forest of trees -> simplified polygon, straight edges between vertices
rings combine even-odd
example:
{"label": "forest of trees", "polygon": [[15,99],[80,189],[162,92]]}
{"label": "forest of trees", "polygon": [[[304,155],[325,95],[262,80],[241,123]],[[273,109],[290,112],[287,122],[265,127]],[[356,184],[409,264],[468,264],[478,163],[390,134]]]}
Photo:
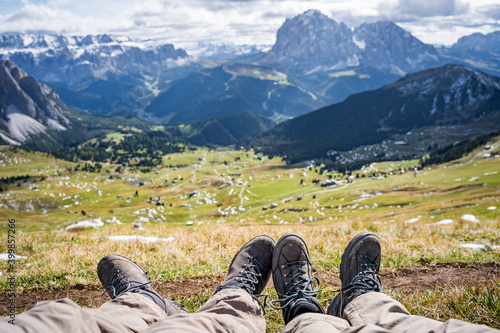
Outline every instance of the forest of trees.
{"label": "forest of trees", "polygon": [[76,162],[80,161],[107,162],[118,164],[139,166],[144,167],[150,167],[158,165],[162,163],[162,156],[167,154],[184,151],[186,145],[169,134],[162,131],[152,131],[148,132],[141,132],[123,133],[126,135],[122,139],[117,142],[109,139],[104,135],[94,140],[78,145],[73,145],[50,153],[55,157]]}
{"label": "forest of trees", "polygon": [[431,153],[428,158],[423,158],[420,162],[422,167],[430,165],[439,164],[447,162],[458,159],[466,155],[478,147],[486,144],[489,139],[500,134],[500,130],[499,132],[484,135],[468,140],[461,141],[444,147],[436,150]]}

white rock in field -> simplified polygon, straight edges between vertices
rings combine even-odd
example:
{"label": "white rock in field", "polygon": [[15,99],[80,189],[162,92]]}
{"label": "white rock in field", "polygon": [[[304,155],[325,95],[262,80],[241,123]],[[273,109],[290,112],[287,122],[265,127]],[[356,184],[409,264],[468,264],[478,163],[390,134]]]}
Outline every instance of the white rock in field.
{"label": "white rock in field", "polygon": [[446,220],[442,220],[432,224],[433,225],[444,225],[453,223],[453,220],[451,219],[444,219]]}
{"label": "white rock in field", "polygon": [[468,244],[461,244],[460,246],[463,248],[467,248],[477,250],[483,250],[488,251],[486,250],[491,250],[491,247],[487,246],[489,245],[481,244],[474,244],[470,243]]}
{"label": "white rock in field", "polygon": [[496,210],[496,206],[491,206],[486,209],[490,210]]}
{"label": "white rock in field", "polygon": [[[10,260],[13,258],[9,258],[9,254],[7,253],[2,253],[4,254],[0,254],[0,260]],[[25,259],[28,257],[24,256],[16,255],[14,253],[14,259]]]}
{"label": "white rock in field", "polygon": [[420,218],[416,217],[418,218],[413,218],[409,220],[405,221],[405,223],[409,224],[414,223],[418,221],[419,221]]}
{"label": "white rock in field", "polygon": [[186,224],[188,226],[190,226],[194,224],[194,222],[192,221],[187,221]]}
{"label": "white rock in field", "polygon": [[96,218],[98,219],[84,220],[83,220],[68,226],[65,228],[66,230],[79,227],[83,228],[87,228],[92,227],[97,229],[98,228],[104,225],[104,222],[102,222],[101,218]]}
{"label": "white rock in field", "polygon": [[111,240],[122,241],[138,241],[146,243],[152,243],[161,241],[162,242],[170,242],[174,240],[174,237],[163,238],[155,237],[154,236],[150,237],[131,235],[120,235],[116,236],[110,236],[107,238]]}
{"label": "white rock in field", "polygon": [[469,214],[465,214],[463,215],[462,215],[461,219],[465,221],[479,223],[477,222],[481,222],[473,215]]}

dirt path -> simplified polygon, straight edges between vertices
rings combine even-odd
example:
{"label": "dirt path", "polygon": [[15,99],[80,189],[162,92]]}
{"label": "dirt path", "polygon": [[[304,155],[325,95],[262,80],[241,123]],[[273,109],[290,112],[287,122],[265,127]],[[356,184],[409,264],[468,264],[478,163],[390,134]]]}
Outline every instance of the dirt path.
{"label": "dirt path", "polygon": [[480,152],[473,156],[470,160],[466,161],[466,163],[474,161],[475,159],[482,158],[485,153],[492,152],[500,146],[500,142],[494,143],[496,144],[491,145],[491,147],[488,151],[484,150]]}
{"label": "dirt path", "polygon": [[[446,288],[455,288],[471,286],[475,286],[481,283],[488,284],[493,284],[500,279],[500,263],[485,264],[441,265],[425,267],[404,268],[393,272],[384,271],[380,274],[385,288],[405,292],[414,292],[428,290],[434,290]],[[80,305],[90,307],[98,307],[109,299],[107,295],[101,297],[102,289],[97,285],[90,285],[76,284],[76,285],[58,288],[39,290],[31,290],[17,295],[17,308],[21,310],[39,301],[52,300],[68,297]],[[223,280],[224,276],[210,276],[206,277],[179,281],[165,281],[161,283],[154,283],[154,288],[162,294],[174,297],[182,301],[193,297],[201,293],[207,292],[211,293]],[[340,288],[340,281],[337,274],[331,274],[327,272],[314,272],[324,286],[335,288]],[[0,316],[4,316],[9,300],[3,294],[0,300]]]}

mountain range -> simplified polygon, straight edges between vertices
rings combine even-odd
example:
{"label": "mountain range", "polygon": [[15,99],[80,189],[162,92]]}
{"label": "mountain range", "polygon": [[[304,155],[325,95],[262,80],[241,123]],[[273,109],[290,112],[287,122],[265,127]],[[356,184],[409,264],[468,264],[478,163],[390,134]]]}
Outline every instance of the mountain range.
{"label": "mountain range", "polygon": [[61,84],[67,87],[77,86],[90,79],[107,79],[119,76],[137,76],[141,78],[148,75],[155,76],[159,71],[178,66],[189,57],[183,49],[176,49],[170,44],[162,44],[158,45],[150,41],[135,42],[126,37],[106,35],[69,36],[57,35],[16,35],[0,35],[0,53],[4,58],[8,58],[40,81],[55,84]]}
{"label": "mountain range", "polygon": [[[171,133],[197,144],[231,144],[250,141],[276,123],[284,122],[262,136],[255,144],[270,154],[285,153],[288,161],[324,156],[326,152],[347,149],[385,139],[413,128],[456,124],[483,119],[475,110],[483,109],[488,120],[495,112],[496,95],[495,80],[487,74],[500,75],[500,31],[485,35],[477,34],[463,37],[451,48],[437,48],[422,42],[392,22],[367,23],[351,29],[314,9],[287,20],[277,32],[275,44],[266,51],[259,51],[257,46],[216,45],[200,42],[194,57],[172,45],[150,41],[135,41],[126,37],[109,35],[72,36],[0,34],[0,57],[11,60],[2,62],[1,111],[0,131],[4,143],[36,145],[41,142],[56,141],[60,144],[70,140],[66,130],[75,122],[80,130],[79,138],[88,137],[82,130],[93,128],[99,133],[117,127],[101,117],[97,126],[93,116],[111,117],[124,115],[126,123],[135,116],[150,122],[165,124]],[[345,124],[338,132],[350,139],[340,144],[327,129],[333,123]],[[404,81],[414,86],[418,94],[404,94],[394,87]],[[430,88],[444,87],[440,93],[429,94]],[[421,76],[430,82],[425,91]],[[46,140],[36,140],[44,133],[48,133]],[[491,90],[493,95],[487,96],[480,93]]]}
{"label": "mountain range", "polygon": [[[482,35],[478,34],[464,37],[452,47],[439,49],[422,42],[392,22],[366,23],[351,29],[316,10],[311,10],[286,20],[277,32],[275,44],[266,52],[258,52],[256,46],[215,45],[208,43],[199,43],[195,58],[169,44],[152,41],[135,41],[123,36],[103,35],[92,36],[16,35],[0,35],[0,56],[13,61],[31,75],[53,87],[67,105],[99,115],[136,115],[146,120],[172,124],[176,122],[229,115],[248,109],[260,115],[279,121],[309,112],[317,108],[342,101],[353,93],[379,88],[400,78],[405,74],[450,63],[464,64],[500,76],[499,39],[497,34]],[[281,73],[282,81],[260,75],[271,70]],[[202,92],[198,95],[185,90],[186,86],[199,87],[202,80]],[[248,70],[227,71],[229,64],[233,68],[251,66],[256,74]]]}
{"label": "mountain range", "polygon": [[[271,118],[277,122],[301,115],[320,107],[340,102],[352,94],[364,91],[377,89],[385,85],[392,83],[406,74],[437,67],[450,63],[456,63],[478,68],[494,75],[500,74],[500,58],[491,45],[500,45],[499,41],[489,35],[470,36],[473,40],[466,43],[462,40],[453,48],[442,50],[422,42],[392,22],[367,23],[350,30],[345,24],[337,22],[318,11],[311,10],[286,21],[277,33],[276,43],[269,51],[252,54],[228,61],[224,64],[194,72],[185,77],[172,81],[166,89],[145,108],[145,113],[152,115],[161,122],[173,123],[219,115],[223,116],[249,109],[261,116]],[[481,54],[490,61],[480,62]],[[265,75],[272,71],[280,75]],[[476,45],[472,50],[469,45]]]}
{"label": "mountain range", "polygon": [[[266,154],[273,156],[277,155],[284,156],[288,162],[296,162],[311,159],[329,159],[334,151],[347,151],[360,146],[375,144],[394,137],[394,135],[416,132],[424,132],[423,128],[432,127],[444,127],[454,131],[451,136],[458,138],[466,138],[473,127],[484,134],[488,131],[498,131],[500,122],[500,78],[459,65],[447,65],[442,67],[431,69],[408,75],[394,83],[375,90],[352,95],[343,102],[329,106],[279,124],[255,141],[253,146]],[[457,132],[457,128],[463,124],[464,133]]]}

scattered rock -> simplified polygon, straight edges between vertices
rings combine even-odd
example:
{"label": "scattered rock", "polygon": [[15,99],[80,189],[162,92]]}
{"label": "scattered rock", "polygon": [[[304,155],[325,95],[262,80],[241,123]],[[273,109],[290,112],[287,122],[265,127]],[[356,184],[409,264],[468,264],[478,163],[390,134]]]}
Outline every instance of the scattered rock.
{"label": "scattered rock", "polygon": [[451,219],[444,219],[446,220],[442,220],[438,222],[431,224],[434,225],[444,225],[453,223],[453,220]]}
{"label": "scattered rock", "polygon": [[469,214],[465,214],[461,216],[461,219],[465,221],[477,223],[481,222],[473,215]]}
{"label": "scattered rock", "polygon": [[91,227],[96,228],[103,226],[104,224],[100,218],[96,218],[98,219],[87,220],[83,220],[68,226],[65,229],[67,230],[75,228],[87,228]]}
{"label": "scattered rock", "polygon": [[491,247],[485,244],[474,244],[471,243],[467,244],[461,244],[460,246],[463,248],[467,248],[475,250],[479,250],[490,251],[493,249]]}
{"label": "scattered rock", "polygon": [[155,236],[150,237],[131,235],[119,235],[117,236],[110,236],[107,238],[111,240],[122,241],[138,241],[146,243],[152,243],[161,241],[162,242],[170,242],[174,240],[176,238],[172,237],[165,238],[153,237]]}
{"label": "scattered rock", "polygon": [[14,258],[12,258],[12,254],[11,253],[10,258],[8,253],[2,253],[4,254],[0,254],[0,260],[4,260],[19,259],[27,259],[27,257],[25,256],[15,255],[14,253]]}

